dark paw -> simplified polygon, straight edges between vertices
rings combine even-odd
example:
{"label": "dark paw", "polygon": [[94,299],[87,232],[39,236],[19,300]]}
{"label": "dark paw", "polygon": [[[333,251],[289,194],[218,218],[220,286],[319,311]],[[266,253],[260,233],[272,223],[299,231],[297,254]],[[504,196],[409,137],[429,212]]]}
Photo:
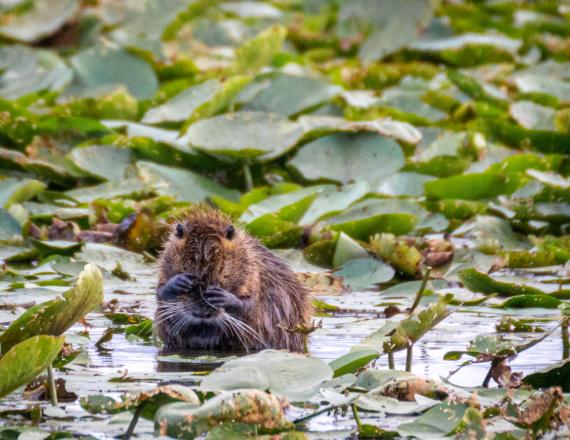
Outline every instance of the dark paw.
{"label": "dark paw", "polygon": [[230,309],[235,308],[239,301],[234,295],[229,292],[218,286],[209,286],[203,293],[203,298],[207,303],[209,305],[215,308]]}
{"label": "dark paw", "polygon": [[180,295],[187,294],[191,294],[197,287],[197,277],[187,273],[182,273],[173,277],[163,286],[157,291],[158,299],[165,301],[172,300]]}

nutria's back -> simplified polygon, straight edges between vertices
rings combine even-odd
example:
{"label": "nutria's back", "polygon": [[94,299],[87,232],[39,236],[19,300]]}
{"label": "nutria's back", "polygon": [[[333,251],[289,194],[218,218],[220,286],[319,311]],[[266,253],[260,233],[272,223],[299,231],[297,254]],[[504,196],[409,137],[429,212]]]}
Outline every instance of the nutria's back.
{"label": "nutria's back", "polygon": [[301,352],[303,346],[303,335],[289,331],[300,325],[308,323],[311,313],[310,293],[286,264],[267,249],[257,240],[233,225],[230,218],[213,208],[198,206],[191,210],[180,222],[173,224],[171,232],[160,258],[160,275],[157,293],[156,331],[168,348],[211,349],[241,349],[282,348]]}

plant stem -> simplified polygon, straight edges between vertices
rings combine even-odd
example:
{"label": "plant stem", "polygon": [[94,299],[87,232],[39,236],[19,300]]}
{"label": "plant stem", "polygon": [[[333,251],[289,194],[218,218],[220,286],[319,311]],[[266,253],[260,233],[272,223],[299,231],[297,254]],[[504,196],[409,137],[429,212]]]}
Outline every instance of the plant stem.
{"label": "plant stem", "polygon": [[406,356],[406,370],[407,372],[411,372],[412,370],[413,350],[413,344],[407,347]]}
{"label": "plant stem", "polygon": [[422,282],[416,296],[415,300],[410,309],[408,313],[412,314],[419,304],[421,300],[424,291],[428,283],[432,268],[428,266],[426,268]]}
{"label": "plant stem", "polygon": [[570,318],[565,318],[561,326],[562,342],[562,359],[564,360],[570,357],[570,349],[569,328],[569,324]]}
{"label": "plant stem", "polygon": [[50,398],[51,402],[53,406],[57,406],[58,404],[57,391],[55,384],[55,382],[53,370],[53,365],[50,365],[47,370],[48,374],[48,386]]}
{"label": "plant stem", "polygon": [[360,432],[360,430],[362,425],[362,422],[359,415],[358,410],[355,403],[352,403],[351,406],[352,411],[358,428]]}
{"label": "plant stem", "polygon": [[254,188],[253,183],[253,181],[251,173],[250,166],[248,162],[244,162],[243,166],[245,181],[246,191],[250,191]]}
{"label": "plant stem", "polygon": [[395,369],[394,355],[393,352],[388,352],[388,363],[389,369]]}
{"label": "plant stem", "polygon": [[146,404],[147,403],[141,403],[136,409],[130,423],[124,436],[123,435],[123,440],[129,440],[134,432],[136,425],[141,414]]}

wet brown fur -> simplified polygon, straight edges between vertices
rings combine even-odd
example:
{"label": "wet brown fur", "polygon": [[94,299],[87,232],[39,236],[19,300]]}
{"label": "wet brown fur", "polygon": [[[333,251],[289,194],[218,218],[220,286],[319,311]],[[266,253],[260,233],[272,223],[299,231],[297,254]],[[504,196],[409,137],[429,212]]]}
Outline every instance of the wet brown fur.
{"label": "wet brown fur", "polygon": [[[247,348],[274,348],[301,351],[303,347],[303,335],[286,331],[309,322],[312,310],[309,292],[289,267],[254,238],[236,226],[234,237],[229,241],[225,236],[225,229],[233,223],[230,218],[216,209],[203,205],[199,205],[186,214],[181,221],[186,230],[184,238],[178,238],[175,233],[176,223],[174,225],[160,257],[159,287],[179,273],[187,272],[198,277],[204,286],[217,285],[240,298],[249,299],[250,306],[242,320],[257,332],[266,346],[252,342],[251,347],[239,347],[235,340],[213,338],[209,348],[224,349]],[[168,320],[161,322],[157,319],[157,333],[169,348],[205,348],[194,347],[195,341],[171,331]],[[204,327],[204,337],[208,337],[209,330]]]}

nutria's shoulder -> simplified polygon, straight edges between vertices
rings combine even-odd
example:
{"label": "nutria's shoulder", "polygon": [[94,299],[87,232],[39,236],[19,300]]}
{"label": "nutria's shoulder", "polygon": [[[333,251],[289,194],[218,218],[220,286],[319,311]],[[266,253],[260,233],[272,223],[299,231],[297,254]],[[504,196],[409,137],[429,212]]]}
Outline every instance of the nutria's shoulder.
{"label": "nutria's shoulder", "polygon": [[268,347],[301,350],[303,344],[302,335],[290,331],[300,325],[307,324],[311,315],[311,301],[309,292],[284,261],[275,255],[247,232],[233,224],[229,217],[212,208],[198,207],[174,223],[160,258],[160,277],[157,292],[157,331],[167,344],[173,347],[200,348],[234,348],[241,345],[247,348],[259,348]]}

